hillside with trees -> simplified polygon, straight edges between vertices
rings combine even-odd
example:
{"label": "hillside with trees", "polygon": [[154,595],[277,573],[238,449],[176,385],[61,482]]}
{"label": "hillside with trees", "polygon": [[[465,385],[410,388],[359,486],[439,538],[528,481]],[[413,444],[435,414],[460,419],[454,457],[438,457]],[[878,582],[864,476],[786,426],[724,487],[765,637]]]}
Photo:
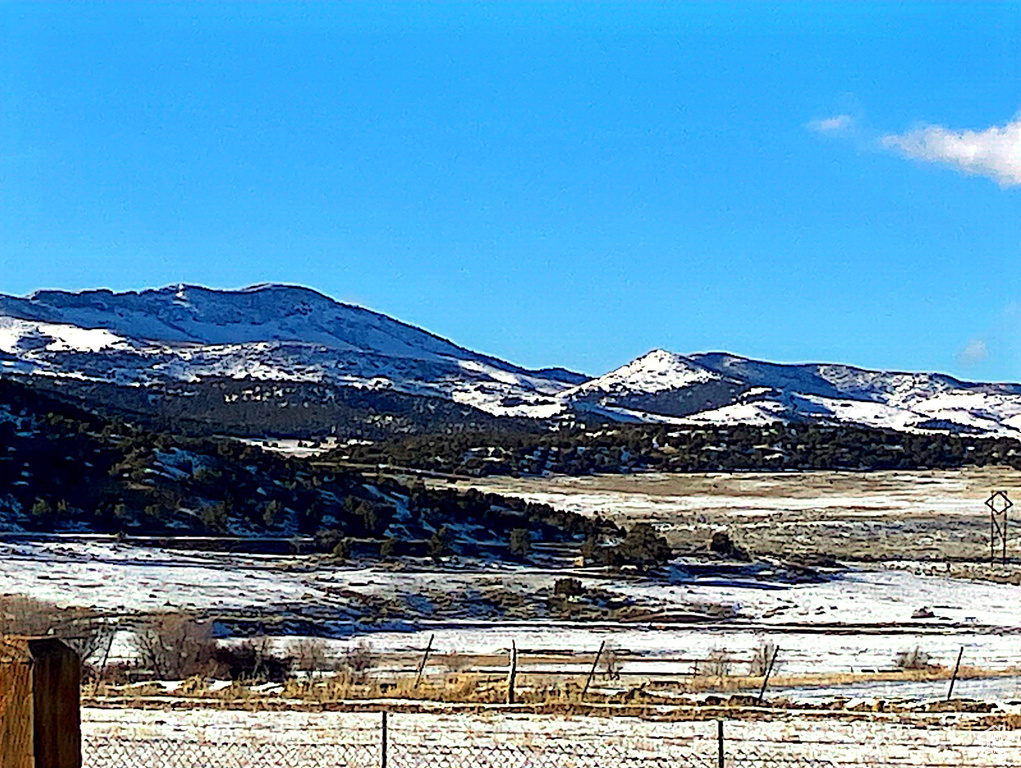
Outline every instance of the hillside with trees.
{"label": "hillside with trees", "polygon": [[354,470],[326,468],[302,459],[282,456],[227,438],[194,438],[141,429],[121,420],[104,418],[8,380],[0,379],[0,529],[9,532],[85,532],[168,535],[181,534],[226,535],[240,537],[312,537],[320,549],[346,555],[359,547],[370,554],[473,554],[481,548],[525,552],[534,541],[581,541],[613,526],[538,504],[471,491],[433,490],[388,479],[366,477]]}

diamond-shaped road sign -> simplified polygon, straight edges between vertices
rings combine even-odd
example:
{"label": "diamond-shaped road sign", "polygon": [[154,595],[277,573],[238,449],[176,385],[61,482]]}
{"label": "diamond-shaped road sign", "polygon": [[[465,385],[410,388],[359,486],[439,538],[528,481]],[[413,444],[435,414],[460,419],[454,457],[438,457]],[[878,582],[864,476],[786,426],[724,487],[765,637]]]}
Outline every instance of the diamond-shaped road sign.
{"label": "diamond-shaped road sign", "polygon": [[1003,516],[1014,506],[1008,497],[1006,492],[1002,491],[995,491],[985,503],[992,513],[999,516]]}

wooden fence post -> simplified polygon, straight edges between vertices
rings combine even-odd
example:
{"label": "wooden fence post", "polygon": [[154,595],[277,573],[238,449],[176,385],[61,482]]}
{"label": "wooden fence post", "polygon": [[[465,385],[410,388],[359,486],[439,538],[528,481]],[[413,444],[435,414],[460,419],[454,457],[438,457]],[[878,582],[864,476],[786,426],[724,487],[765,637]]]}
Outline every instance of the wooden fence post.
{"label": "wooden fence post", "polygon": [[600,645],[588,675],[585,682],[581,696],[583,701],[585,697],[597,670],[598,664],[604,650],[606,643],[604,639]]}
{"label": "wooden fence post", "polygon": [[757,704],[761,706],[763,701],[770,677],[774,667],[779,651],[779,646],[774,646],[772,657],[769,662],[764,674],[764,678],[758,695]]}
{"label": "wooden fence post", "polygon": [[718,761],[718,768],[725,768],[725,758],[724,735],[724,723],[722,719],[718,719],[717,724]]}
{"label": "wooden fence post", "polygon": [[423,674],[427,664],[433,645],[435,635],[431,634],[426,648],[421,659],[417,670],[414,688],[418,688],[422,680]]}
{"label": "wooden fence post", "polygon": [[515,686],[517,671],[517,655],[516,642],[512,640],[512,645],[508,678],[507,704],[511,705],[515,704]]}
{"label": "wooden fence post", "polygon": [[952,695],[959,672],[964,650],[963,645],[959,652],[951,680],[949,686],[946,699],[948,702],[952,699]]}
{"label": "wooden fence post", "polygon": [[0,641],[0,764],[5,768],[81,768],[80,701],[81,664],[78,655],[61,641],[53,638],[6,638]]}

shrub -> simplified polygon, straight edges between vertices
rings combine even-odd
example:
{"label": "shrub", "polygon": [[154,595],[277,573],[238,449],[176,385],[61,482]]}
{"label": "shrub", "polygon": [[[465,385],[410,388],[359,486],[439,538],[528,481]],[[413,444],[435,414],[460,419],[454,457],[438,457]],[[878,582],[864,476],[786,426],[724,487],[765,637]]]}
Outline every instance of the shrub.
{"label": "shrub", "polygon": [[723,556],[728,557],[734,552],[734,546],[728,530],[721,530],[713,533],[710,545],[710,550],[715,553]]}
{"label": "shrub", "polygon": [[731,654],[725,649],[721,648],[712,648],[706,659],[700,663],[697,672],[702,675],[719,678],[724,678],[730,676],[732,670],[733,658]]}
{"label": "shrub", "polygon": [[339,561],[346,561],[350,559],[351,553],[351,543],[349,539],[343,538],[335,544],[332,550],[332,556]]}
{"label": "shrub", "polygon": [[585,590],[583,584],[579,579],[571,577],[557,578],[554,584],[554,594],[558,596],[571,597],[579,597],[585,594]]}
{"label": "shrub", "polygon": [[359,640],[355,645],[350,647],[340,656],[337,670],[357,684],[363,683],[368,678],[368,672],[376,665],[376,656],[364,640]]}
{"label": "shrub", "polygon": [[622,663],[619,652],[613,644],[608,643],[605,647],[602,654],[602,664],[603,676],[609,680],[619,680]]}
{"label": "shrub", "polygon": [[531,538],[528,530],[524,528],[515,528],[510,531],[509,547],[511,555],[521,558],[527,558],[531,552]]}
{"label": "shrub", "polygon": [[213,651],[213,657],[216,663],[218,673],[223,674],[233,681],[256,681],[283,682],[290,676],[292,665],[291,660],[277,656],[269,652],[268,641],[264,638],[257,640],[247,640],[234,645],[216,647]]}
{"label": "shrub", "polygon": [[228,531],[229,525],[229,513],[226,505],[222,502],[218,502],[204,508],[201,512],[200,516],[203,524],[210,533],[224,533]]}
{"label": "shrub", "polygon": [[92,612],[71,608],[62,608],[50,603],[26,596],[16,595],[0,596],[0,635],[42,636],[47,635],[60,638],[79,655],[83,663],[88,663],[90,659],[109,647],[115,628]]}
{"label": "shrub", "polygon": [[327,650],[325,642],[319,638],[303,638],[295,647],[292,657],[292,663],[297,670],[309,673],[323,671],[327,666]]}
{"label": "shrub", "polygon": [[777,645],[770,641],[762,641],[753,651],[752,658],[749,664],[749,675],[756,677],[765,676],[778,650]]}
{"label": "shrub", "polygon": [[929,653],[917,646],[911,649],[900,651],[895,658],[895,663],[898,669],[907,671],[918,670],[924,670],[932,668],[931,658]]}
{"label": "shrub", "polygon": [[604,562],[612,567],[618,568],[624,565],[633,565],[640,571],[645,571],[652,567],[665,564],[672,558],[672,550],[665,538],[657,533],[650,523],[637,523],[627,533],[619,545],[601,550],[599,555]]}
{"label": "shrub", "polygon": [[33,504],[30,513],[34,522],[39,523],[49,523],[52,519],[53,515],[53,511],[52,507],[48,501],[38,497]]}
{"label": "shrub", "polygon": [[435,561],[449,553],[449,533],[446,526],[442,526],[433,533],[428,542],[427,549],[427,555]]}
{"label": "shrub", "polygon": [[216,644],[212,637],[212,628],[210,622],[200,622],[187,614],[171,613],[155,617],[137,634],[136,641],[139,664],[159,679],[178,680],[210,672],[213,666]]}

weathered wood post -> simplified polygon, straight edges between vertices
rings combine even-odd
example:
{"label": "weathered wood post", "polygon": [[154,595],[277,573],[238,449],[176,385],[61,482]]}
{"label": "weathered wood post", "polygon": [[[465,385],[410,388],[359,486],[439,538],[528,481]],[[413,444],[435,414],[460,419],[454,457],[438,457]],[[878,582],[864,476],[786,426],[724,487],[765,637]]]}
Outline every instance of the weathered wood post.
{"label": "weathered wood post", "polygon": [[604,639],[600,645],[589,672],[581,694],[581,699],[583,702],[585,697],[597,670],[598,664],[606,645],[606,641]]}
{"label": "weathered wood post", "polygon": [[60,640],[53,638],[0,638],[0,764],[5,768],[81,768],[80,703],[80,660],[77,654]]}
{"label": "weathered wood post", "polygon": [[771,675],[779,652],[779,646],[774,646],[772,657],[769,661],[766,669],[764,673],[764,677],[758,697],[757,704],[761,706],[763,702],[764,697],[768,684]]}
{"label": "weathered wood post", "polygon": [[432,649],[435,635],[431,634],[426,648],[418,666],[416,676],[414,687],[416,689],[419,687]]}
{"label": "weathered wood post", "polygon": [[512,705],[516,703],[515,694],[515,687],[517,672],[517,664],[518,658],[516,642],[512,640],[512,646],[510,658],[507,687],[507,704]]}
{"label": "weathered wood post", "polygon": [[962,646],[959,652],[947,693],[946,701],[951,701],[953,692],[958,676],[964,651],[964,647]]}

